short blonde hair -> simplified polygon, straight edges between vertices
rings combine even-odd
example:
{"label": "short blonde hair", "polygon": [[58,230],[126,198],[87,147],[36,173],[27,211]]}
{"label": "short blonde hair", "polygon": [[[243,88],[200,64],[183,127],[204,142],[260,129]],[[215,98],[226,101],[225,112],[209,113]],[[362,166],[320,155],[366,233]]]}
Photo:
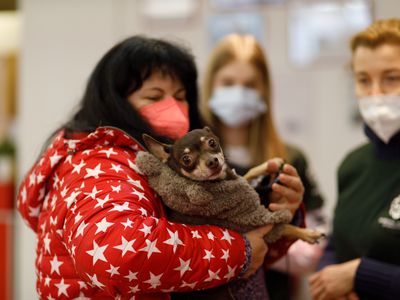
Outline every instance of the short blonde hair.
{"label": "short blonde hair", "polygon": [[395,44],[400,45],[400,19],[396,18],[392,18],[394,19],[378,20],[374,22],[364,30],[358,33],[351,39],[350,46],[353,53],[354,53],[358,46],[362,46],[370,48],[375,48],[383,44]]}
{"label": "short blonde hair", "polygon": [[264,87],[262,97],[268,107],[267,112],[251,122],[250,134],[248,143],[254,164],[258,164],[270,158],[278,156],[286,159],[286,152],[285,147],[275,128],[272,117],[271,88],[270,76],[267,61],[261,46],[253,36],[249,35],[230,34],[222,39],[213,50],[209,59],[204,79],[200,104],[200,111],[204,120],[218,135],[217,118],[212,113],[209,107],[209,102],[213,89],[215,74],[224,66],[236,60],[243,60],[248,62],[256,68],[263,77]]}

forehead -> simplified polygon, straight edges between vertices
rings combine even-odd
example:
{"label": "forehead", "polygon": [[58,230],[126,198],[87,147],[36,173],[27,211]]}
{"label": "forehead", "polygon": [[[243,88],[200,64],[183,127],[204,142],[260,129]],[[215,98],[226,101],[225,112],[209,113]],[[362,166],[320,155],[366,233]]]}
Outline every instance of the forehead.
{"label": "forehead", "polygon": [[241,60],[235,60],[225,65],[216,72],[215,77],[218,78],[226,78],[235,79],[239,81],[255,80],[261,76],[259,71],[254,65],[247,61]]}
{"label": "forehead", "polygon": [[186,135],[185,137],[177,141],[176,141],[175,145],[183,151],[185,151],[185,149],[191,149],[200,147],[202,144],[210,138],[215,136],[211,133],[207,132],[203,130],[195,130]]}
{"label": "forehead", "polygon": [[150,89],[155,87],[165,89],[176,89],[183,88],[183,85],[181,81],[177,78],[176,77],[169,74],[162,73],[161,71],[155,71],[144,81],[142,86],[141,89]]}
{"label": "forehead", "polygon": [[383,72],[387,70],[391,70],[396,69],[400,70],[400,45],[385,44],[373,49],[362,46],[358,47],[355,51],[353,58],[353,68],[355,73],[360,73],[364,72],[369,73]]}

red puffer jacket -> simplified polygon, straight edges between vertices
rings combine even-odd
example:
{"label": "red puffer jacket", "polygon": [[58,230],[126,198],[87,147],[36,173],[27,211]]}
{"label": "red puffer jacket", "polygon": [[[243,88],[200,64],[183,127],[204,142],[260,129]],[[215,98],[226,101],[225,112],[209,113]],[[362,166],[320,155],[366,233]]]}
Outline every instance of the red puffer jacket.
{"label": "red puffer jacket", "polygon": [[[242,270],[246,260],[244,239],[237,232],[213,226],[189,226],[168,222],[165,210],[159,198],[150,188],[145,177],[141,175],[135,164],[136,153],[141,147],[137,142],[119,129],[100,127],[94,132],[74,140],[66,139],[61,131],[22,182],[18,196],[18,208],[23,217],[38,236],[36,265],[37,273],[37,290],[41,299],[169,299],[169,291],[185,291],[214,287],[235,278]],[[275,260],[285,253],[290,242],[283,239],[279,245],[270,247],[268,260]]]}

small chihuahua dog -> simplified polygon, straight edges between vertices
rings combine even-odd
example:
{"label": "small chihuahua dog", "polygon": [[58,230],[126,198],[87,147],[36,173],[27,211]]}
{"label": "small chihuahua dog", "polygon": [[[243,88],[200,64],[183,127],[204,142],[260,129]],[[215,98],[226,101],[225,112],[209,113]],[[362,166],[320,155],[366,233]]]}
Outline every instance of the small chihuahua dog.
{"label": "small chihuahua dog", "polygon": [[224,154],[220,145],[219,140],[207,126],[202,129],[197,129],[192,131],[177,141],[172,145],[163,144],[157,141],[150,136],[145,134],[143,136],[144,141],[152,153],[160,159],[176,172],[181,175],[196,181],[225,180],[233,179],[237,176],[233,170],[227,166]]}
{"label": "small chihuahua dog", "polygon": [[[179,183],[187,185],[177,192],[188,189],[191,196],[187,198],[183,197],[179,203],[178,196],[170,196],[170,191],[166,192],[164,183],[154,179],[154,188],[161,196],[164,191],[163,200],[171,209],[178,211],[180,216],[184,216],[185,212],[189,214],[190,218],[185,220],[191,223],[193,215],[209,216],[220,208],[219,218],[224,214],[225,218],[230,222],[228,227],[240,224],[241,228],[252,228],[263,225],[269,222],[275,224],[281,223],[282,235],[300,239],[313,244],[325,235],[316,231],[295,226],[289,224],[288,211],[281,211],[271,212],[261,204],[259,196],[249,185],[246,181],[264,174],[267,168],[265,163],[253,168],[243,177],[243,181],[237,179],[241,178],[227,164],[219,140],[207,126],[202,129],[193,130],[171,145],[161,143],[145,133],[143,139],[149,150],[158,160],[165,164],[176,173],[195,182],[204,187],[207,182],[215,184],[207,185],[206,189],[214,187],[214,192],[223,194],[215,195],[216,203],[209,202],[209,193],[204,190],[196,189],[196,185],[188,183]],[[148,169],[148,173],[152,173],[155,167],[146,167],[147,163],[140,159],[143,167]],[[270,181],[279,183],[277,173]],[[217,187],[219,182],[222,188],[224,181],[226,190]],[[253,210],[252,214],[248,213],[250,205]],[[204,205],[204,210],[198,210],[200,205]],[[249,214],[237,217],[245,211]],[[214,224],[224,227],[223,222]],[[243,210],[239,212],[240,205],[244,205]],[[235,195],[227,195],[228,190]],[[274,235],[271,230],[270,236]]]}

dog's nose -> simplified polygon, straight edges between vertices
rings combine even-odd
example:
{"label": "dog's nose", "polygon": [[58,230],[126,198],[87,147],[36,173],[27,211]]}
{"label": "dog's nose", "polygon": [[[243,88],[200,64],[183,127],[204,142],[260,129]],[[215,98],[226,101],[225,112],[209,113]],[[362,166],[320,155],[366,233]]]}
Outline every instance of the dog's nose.
{"label": "dog's nose", "polygon": [[219,162],[218,158],[214,157],[215,158],[210,158],[208,161],[207,159],[206,166],[211,169],[215,169],[219,167]]}

